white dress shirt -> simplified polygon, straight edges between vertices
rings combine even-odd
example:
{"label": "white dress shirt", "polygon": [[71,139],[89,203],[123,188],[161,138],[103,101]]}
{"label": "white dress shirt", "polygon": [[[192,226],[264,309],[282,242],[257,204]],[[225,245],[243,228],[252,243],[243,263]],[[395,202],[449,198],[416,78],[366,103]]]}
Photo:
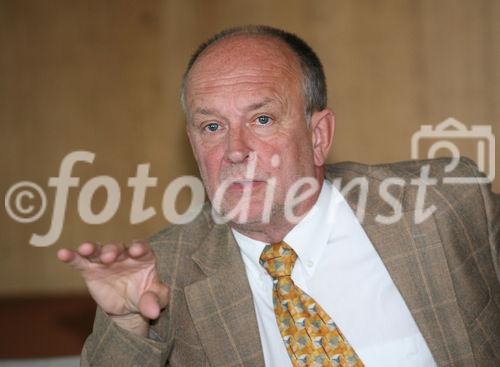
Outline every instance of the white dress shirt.
{"label": "white dress shirt", "polygon": [[[431,367],[436,365],[431,353],[404,301],[376,251],[350,207],[336,188],[326,180],[316,204],[298,224],[285,236],[284,241],[294,249],[298,257],[292,272],[292,278],[296,285],[316,300],[335,322],[366,367]],[[276,321],[272,297],[273,282],[269,274],[259,263],[260,255],[266,243],[255,240],[233,230],[235,238],[240,248],[253,297],[266,366],[275,367],[292,366]]]}

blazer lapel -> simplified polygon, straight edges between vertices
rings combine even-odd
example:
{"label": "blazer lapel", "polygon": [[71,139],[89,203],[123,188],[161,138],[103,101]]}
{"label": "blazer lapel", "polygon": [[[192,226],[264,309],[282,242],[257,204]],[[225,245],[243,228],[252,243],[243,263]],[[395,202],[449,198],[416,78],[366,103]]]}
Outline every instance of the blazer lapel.
{"label": "blazer lapel", "polygon": [[252,366],[264,366],[264,361],[251,290],[246,275],[243,262],[237,245],[228,226],[224,225],[215,225],[198,251],[193,254],[192,258],[207,277],[184,288],[185,294],[191,316],[203,346],[211,364],[215,366],[227,365]]}
{"label": "blazer lapel", "polygon": [[345,185],[354,177],[368,177],[368,194],[365,208],[358,208],[359,190],[355,189],[344,195],[347,201],[355,213],[360,209],[363,216],[361,223],[368,237],[377,251],[396,286],[406,303],[436,362],[440,367],[462,361],[461,356],[467,361],[472,352],[467,333],[459,312],[450,272],[437,228],[433,216],[418,225],[414,220],[415,195],[409,195],[404,186],[392,185],[390,193],[403,206],[402,218],[391,224],[381,224],[379,216],[391,217],[394,213],[393,208],[380,196],[379,185],[383,177],[377,177],[374,172],[360,174],[351,172],[347,174],[342,174]]}

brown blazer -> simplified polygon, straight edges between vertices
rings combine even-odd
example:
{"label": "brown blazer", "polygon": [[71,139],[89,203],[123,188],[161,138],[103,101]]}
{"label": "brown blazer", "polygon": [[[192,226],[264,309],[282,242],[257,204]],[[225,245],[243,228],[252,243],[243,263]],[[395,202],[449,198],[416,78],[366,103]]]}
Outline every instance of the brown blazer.
{"label": "brown blazer", "polygon": [[[328,166],[326,176],[331,180],[342,178],[342,187],[355,177],[367,177],[369,188],[363,226],[407,304],[439,366],[500,367],[500,196],[493,194],[487,184],[438,184],[428,187],[425,208],[435,204],[436,210],[432,216],[418,225],[413,220],[418,186],[410,185],[410,179],[419,177],[422,164],[431,164],[430,177],[441,177],[447,160],[439,159],[430,161],[414,161],[372,166],[353,163],[344,163]],[[171,302],[152,328],[148,339],[133,335],[119,328],[98,309],[93,331],[85,343],[81,362],[83,366],[265,366],[251,293],[238,247],[227,225],[215,225],[211,219],[208,207],[193,223],[182,226],[171,226],[153,237],[151,241],[156,253],[161,277],[171,288]],[[392,185],[389,192],[402,203],[403,213],[402,219],[392,224],[380,224],[375,219],[377,215],[391,216],[394,210],[379,194],[379,184],[388,177],[399,177],[405,180],[405,186]],[[477,170],[471,160],[463,159],[453,173],[458,176],[478,176]],[[345,195],[353,210],[357,209],[358,196],[355,189]]]}

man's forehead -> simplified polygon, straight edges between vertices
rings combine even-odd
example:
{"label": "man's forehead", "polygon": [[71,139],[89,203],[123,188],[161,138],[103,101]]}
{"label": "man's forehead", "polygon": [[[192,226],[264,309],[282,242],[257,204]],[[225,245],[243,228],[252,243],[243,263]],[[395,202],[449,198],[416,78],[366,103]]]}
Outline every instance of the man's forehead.
{"label": "man's forehead", "polygon": [[236,35],[221,40],[210,46],[202,53],[194,64],[190,72],[190,79],[195,78],[200,74],[211,73],[232,73],[236,74],[244,72],[249,73],[254,71],[258,74],[259,70],[288,69],[295,69],[300,66],[297,57],[289,47],[282,41],[269,36],[255,35]]}
{"label": "man's forehead", "polygon": [[230,103],[242,112],[260,108],[267,104],[283,105],[284,101],[289,93],[301,93],[302,87],[300,66],[294,54],[283,41],[261,36],[235,36],[220,41],[203,53],[191,69],[186,86],[187,103],[190,107],[192,117],[196,114],[213,115],[214,104],[218,104],[222,108],[230,108],[225,104]]}

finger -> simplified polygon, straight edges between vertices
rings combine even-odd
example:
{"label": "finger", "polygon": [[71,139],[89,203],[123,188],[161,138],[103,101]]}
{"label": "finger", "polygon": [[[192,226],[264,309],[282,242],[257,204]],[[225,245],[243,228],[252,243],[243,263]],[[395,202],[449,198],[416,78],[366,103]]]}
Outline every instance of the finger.
{"label": "finger", "polygon": [[100,254],[101,248],[101,246],[97,243],[88,242],[84,242],[78,247],[77,252],[82,256],[87,258],[88,260],[93,261],[97,260]]}
{"label": "finger", "polygon": [[123,244],[121,243],[109,243],[102,247],[102,248],[100,252],[99,259],[102,263],[107,264],[109,264],[116,261],[125,251],[123,250],[125,249]]}
{"label": "finger", "polygon": [[148,259],[152,256],[152,251],[148,243],[144,241],[134,241],[133,243],[128,250],[128,252],[129,256],[135,259],[141,259],[139,258]]}
{"label": "finger", "polygon": [[60,261],[67,263],[74,259],[76,255],[77,254],[73,251],[65,248],[61,248],[57,253],[57,256]]}
{"label": "finger", "polygon": [[148,289],[148,291],[154,292],[156,294],[160,308],[161,309],[165,308],[168,305],[170,296],[169,287],[164,284],[165,283],[160,282],[156,282],[151,285]]}
{"label": "finger", "polygon": [[141,314],[145,317],[149,319],[154,320],[158,318],[160,314],[162,308],[166,307],[166,302],[163,306],[162,303],[166,300],[161,300],[159,294],[153,291],[148,291],[144,292],[139,301],[138,307]]}
{"label": "finger", "polygon": [[84,258],[83,258],[76,252],[65,248],[61,248],[57,253],[57,256],[59,260],[68,264],[74,268],[80,270],[82,270],[85,266],[87,264]]}

